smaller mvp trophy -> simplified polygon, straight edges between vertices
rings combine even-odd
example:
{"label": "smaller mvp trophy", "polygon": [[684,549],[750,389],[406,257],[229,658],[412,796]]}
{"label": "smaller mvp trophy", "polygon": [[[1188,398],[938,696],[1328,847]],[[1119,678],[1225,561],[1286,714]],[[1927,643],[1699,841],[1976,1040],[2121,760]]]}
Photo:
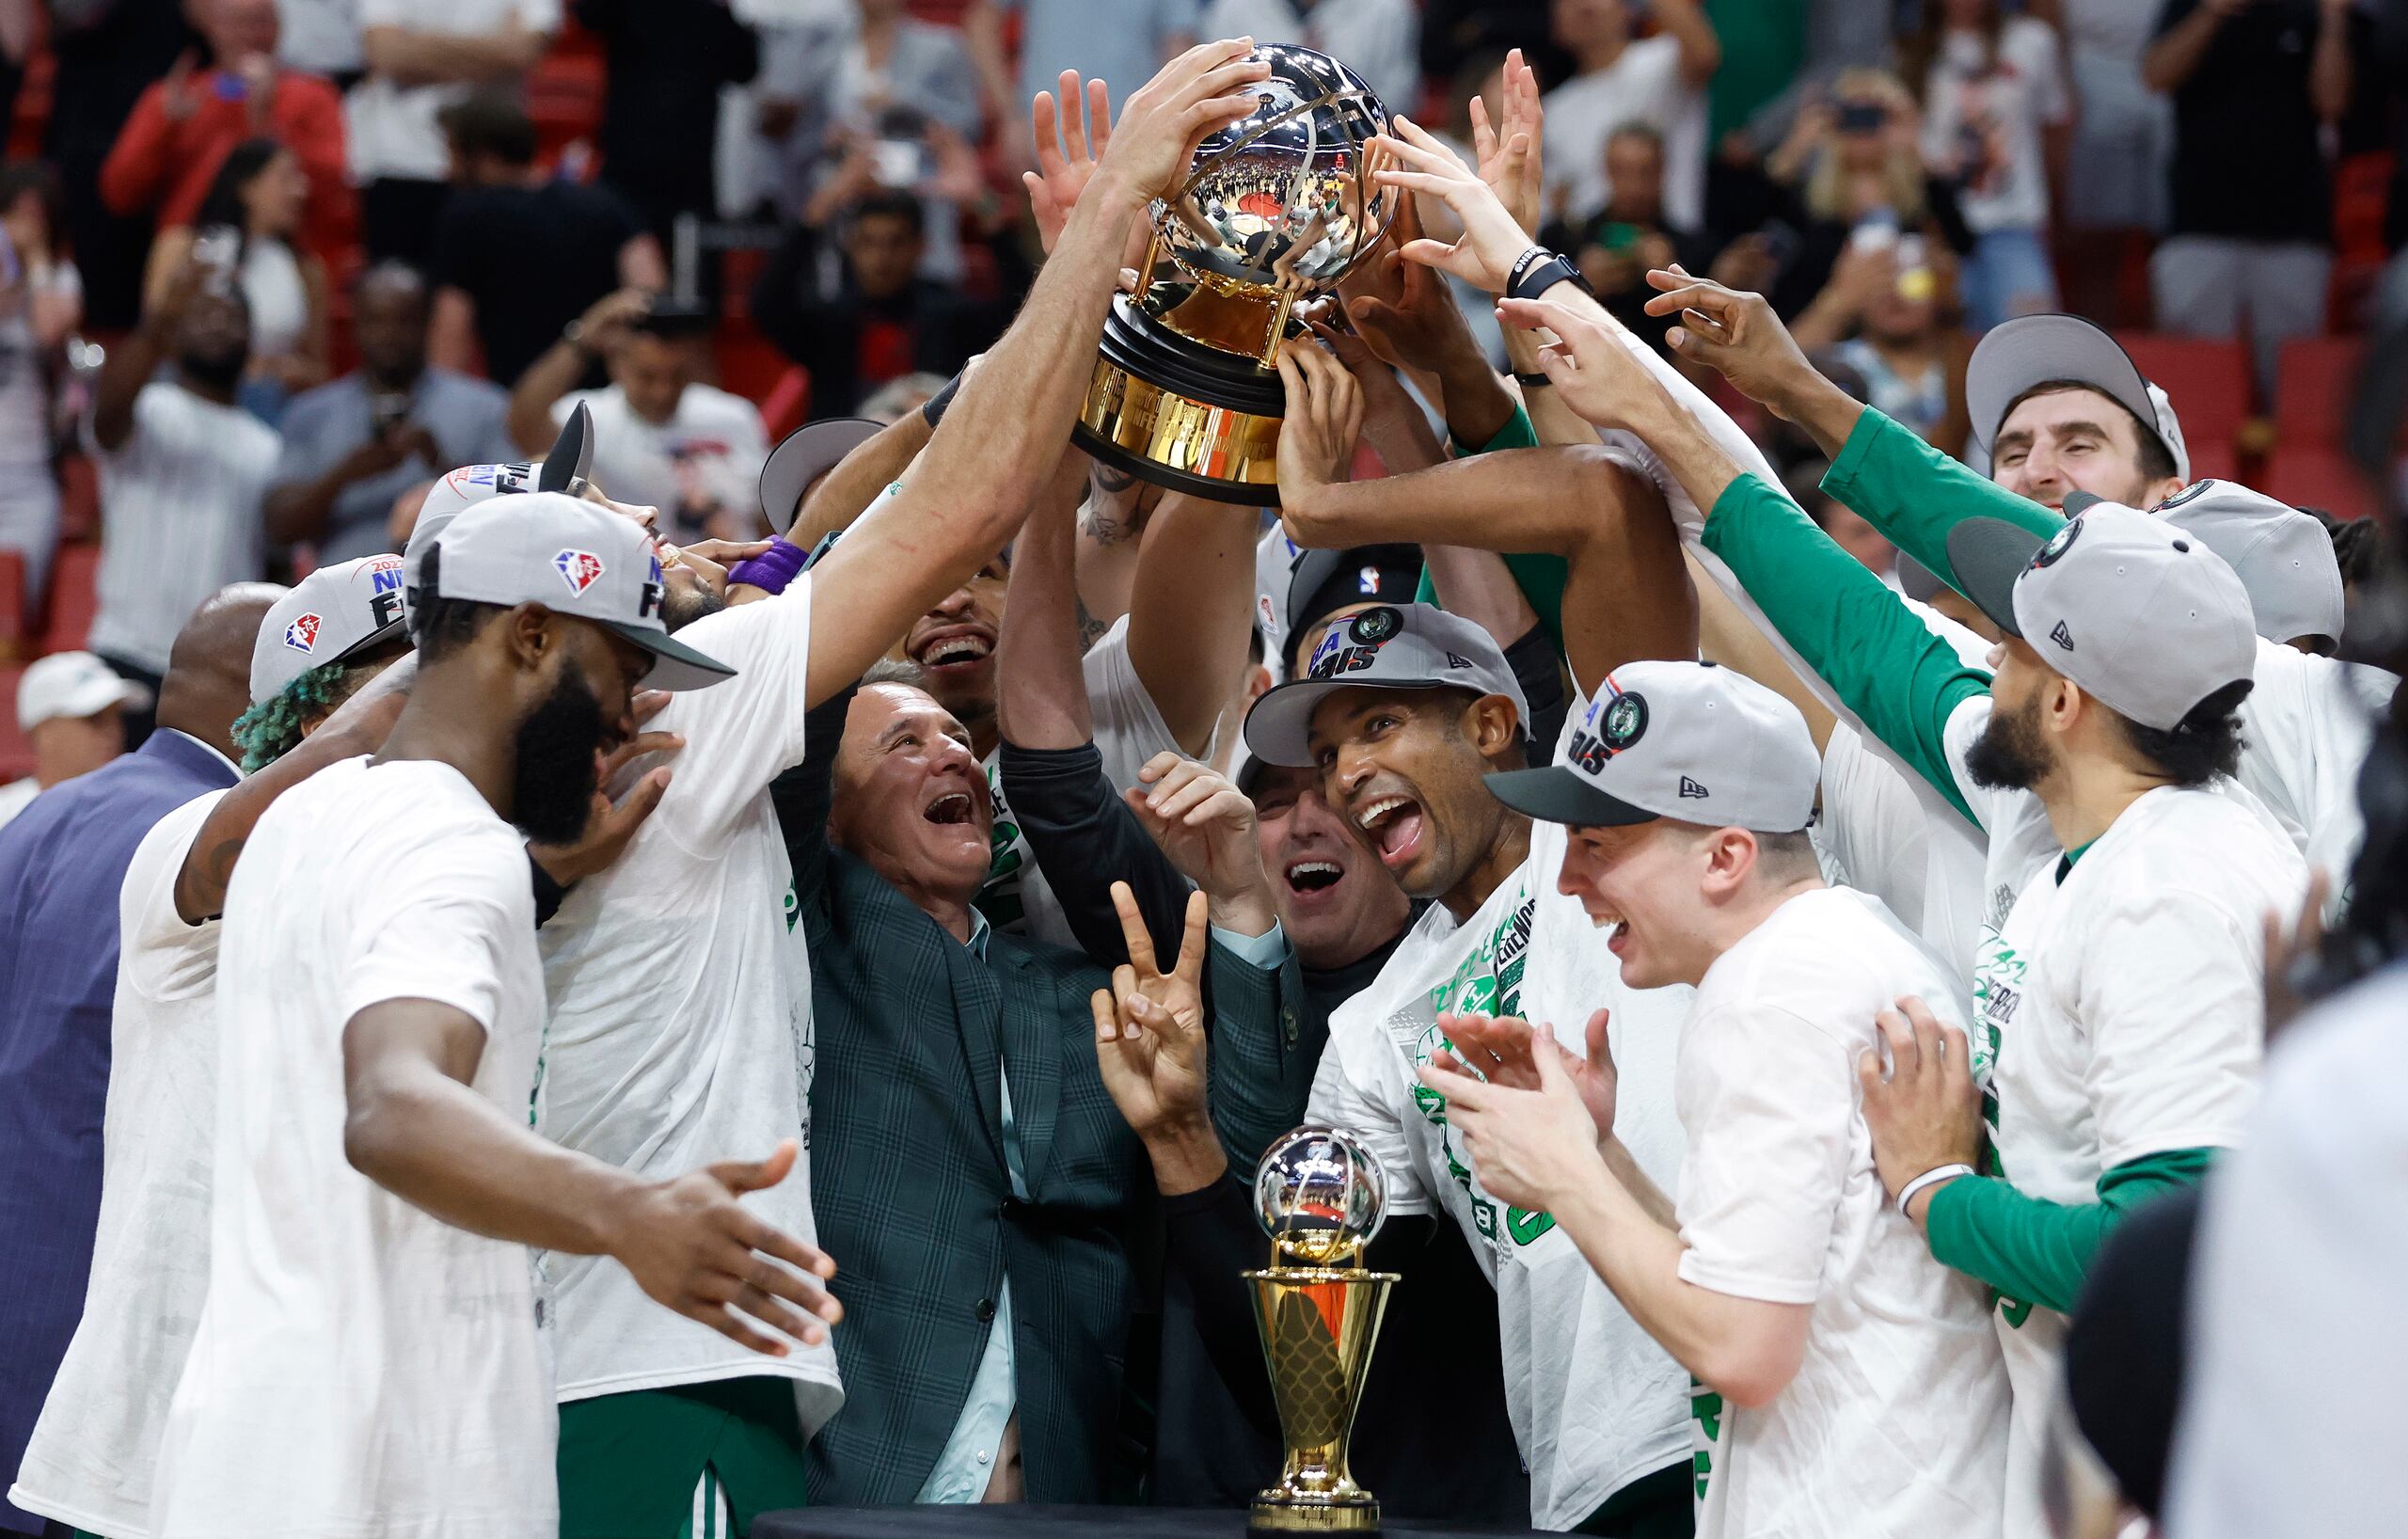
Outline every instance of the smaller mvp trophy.
{"label": "smaller mvp trophy", "polygon": [[1271,63],[1255,113],[1204,138],[1176,196],[1151,206],[1152,233],[1135,295],[1116,297],[1074,438],[1080,448],[1125,471],[1174,490],[1228,502],[1271,506],[1276,501],[1275,447],[1286,398],[1275,363],[1297,304],[1327,293],[1377,248],[1402,195],[1374,182],[1379,161],[1370,140],[1388,129],[1389,114],[1361,77],[1323,54],[1285,44],[1259,46],[1252,56]]}
{"label": "smaller mvp trophy", "polygon": [[1380,1529],[1379,1502],[1350,1476],[1346,1445],[1388,1293],[1398,1276],[1363,1270],[1359,1257],[1383,1222],[1386,1196],[1383,1171],[1365,1148],[1346,1133],[1306,1126],[1274,1143],[1259,1166],[1254,1187],[1257,1214],[1273,1242],[1272,1266],[1247,1274],[1287,1453],[1278,1483],[1258,1494],[1248,1529],[1255,1533],[1368,1533]]}

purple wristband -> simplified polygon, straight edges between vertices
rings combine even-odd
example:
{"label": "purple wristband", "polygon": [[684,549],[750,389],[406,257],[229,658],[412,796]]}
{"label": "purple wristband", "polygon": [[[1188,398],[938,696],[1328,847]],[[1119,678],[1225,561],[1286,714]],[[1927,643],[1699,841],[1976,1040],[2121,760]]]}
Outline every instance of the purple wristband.
{"label": "purple wristband", "polygon": [[741,583],[758,588],[773,595],[782,593],[805,565],[807,552],[781,538],[766,553],[737,562],[727,570],[730,584]]}

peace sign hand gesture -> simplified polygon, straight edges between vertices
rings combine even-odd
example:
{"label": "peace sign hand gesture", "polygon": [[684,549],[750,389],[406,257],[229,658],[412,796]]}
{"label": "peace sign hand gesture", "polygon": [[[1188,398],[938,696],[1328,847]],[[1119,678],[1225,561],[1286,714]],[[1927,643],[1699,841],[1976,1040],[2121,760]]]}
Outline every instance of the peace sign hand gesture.
{"label": "peace sign hand gesture", "polygon": [[1100,1071],[1108,1093],[1141,1139],[1176,1126],[1206,1122],[1207,1065],[1201,989],[1202,968],[1208,945],[1207,898],[1200,891],[1190,895],[1180,955],[1170,974],[1159,972],[1151,940],[1129,884],[1116,881],[1111,892],[1132,961],[1114,969],[1112,992],[1096,991],[1091,997]]}

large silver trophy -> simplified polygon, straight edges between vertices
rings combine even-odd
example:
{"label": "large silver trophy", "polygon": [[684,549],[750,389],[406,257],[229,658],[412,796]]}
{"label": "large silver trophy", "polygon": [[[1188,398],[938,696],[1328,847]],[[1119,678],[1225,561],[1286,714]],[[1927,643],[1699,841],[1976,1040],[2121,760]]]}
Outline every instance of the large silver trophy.
{"label": "large silver trophy", "polygon": [[1088,452],[1156,484],[1221,500],[1266,505],[1276,501],[1275,454],[1284,394],[1274,366],[1279,345],[1294,330],[1293,307],[1330,290],[1374,250],[1386,232],[1402,194],[1374,182],[1380,162],[1370,139],[1388,129],[1388,112],[1360,76],[1327,56],[1295,45],[1264,45],[1250,56],[1271,63],[1255,112],[1204,139],[1176,197],[1152,205],[1153,231],[1135,296],[1118,296],[1107,322],[1099,360],[1074,436]]}
{"label": "large silver trophy", "polygon": [[1361,1253],[1383,1223],[1386,1199],[1384,1171],[1355,1138],[1332,1129],[1305,1126],[1275,1141],[1259,1166],[1255,1185],[1256,1212],[1274,1245],[1270,1268],[1243,1274],[1249,1282],[1287,1453],[1278,1483],[1258,1494],[1249,1528],[1259,1533],[1365,1533],[1381,1526],[1378,1500],[1354,1482],[1348,1468],[1347,1442],[1394,1274],[1370,1272],[1359,1265]]}

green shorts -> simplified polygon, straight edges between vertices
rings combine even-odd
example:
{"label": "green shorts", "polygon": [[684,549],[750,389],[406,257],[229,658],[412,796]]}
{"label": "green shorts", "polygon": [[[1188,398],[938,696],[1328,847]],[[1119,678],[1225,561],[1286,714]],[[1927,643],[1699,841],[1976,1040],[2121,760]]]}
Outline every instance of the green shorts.
{"label": "green shorts", "polygon": [[579,1400],[560,1406],[557,1464],[562,1539],[732,1539],[745,1533],[759,1512],[805,1506],[803,1442],[791,1382],[783,1378],[751,1377]]}
{"label": "green shorts", "polygon": [[1643,1477],[1620,1489],[1573,1531],[1585,1534],[1610,1535],[1617,1539],[1686,1539],[1694,1532],[1694,1501],[1691,1465],[1687,1460]]}

